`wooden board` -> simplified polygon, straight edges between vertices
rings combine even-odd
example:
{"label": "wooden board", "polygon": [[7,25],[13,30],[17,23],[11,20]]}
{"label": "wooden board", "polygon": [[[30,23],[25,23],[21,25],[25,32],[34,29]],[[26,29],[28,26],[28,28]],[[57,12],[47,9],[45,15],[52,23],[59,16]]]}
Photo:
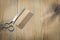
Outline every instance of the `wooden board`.
{"label": "wooden board", "polygon": [[[57,0],[0,0],[0,23],[10,22],[17,13],[18,11],[21,7],[25,7],[26,9],[30,10],[30,14],[29,14],[25,16],[25,14],[20,18],[24,20],[22,20],[18,19],[18,20],[14,26],[15,30],[12,32],[7,31],[9,30],[2,30],[0,33],[0,40],[60,40],[59,36],[60,38],[60,34],[58,33],[60,33],[59,28],[59,24],[60,26],[59,21],[60,21],[59,18],[59,14],[52,22],[51,19],[52,15],[53,17],[54,11],[50,11],[49,7],[50,9],[53,4],[57,4]],[[18,25],[19,24],[19,26],[15,26]],[[21,28],[22,27],[24,28]]]}

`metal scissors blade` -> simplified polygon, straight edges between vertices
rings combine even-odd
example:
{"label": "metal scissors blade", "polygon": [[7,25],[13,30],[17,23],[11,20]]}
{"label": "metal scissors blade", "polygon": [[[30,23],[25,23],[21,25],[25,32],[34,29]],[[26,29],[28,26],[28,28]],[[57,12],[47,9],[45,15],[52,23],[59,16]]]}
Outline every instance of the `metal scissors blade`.
{"label": "metal scissors blade", "polygon": [[20,15],[24,12],[25,8],[23,8],[25,7],[21,8],[15,17],[13,18],[11,22],[13,22],[13,25],[15,23],[19,16],[22,16]]}

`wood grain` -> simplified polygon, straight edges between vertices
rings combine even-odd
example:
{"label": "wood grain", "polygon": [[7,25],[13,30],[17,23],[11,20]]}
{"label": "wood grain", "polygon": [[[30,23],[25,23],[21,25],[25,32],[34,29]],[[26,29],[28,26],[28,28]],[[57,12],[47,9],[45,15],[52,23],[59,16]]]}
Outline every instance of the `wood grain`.
{"label": "wood grain", "polygon": [[[23,20],[20,20],[19,18],[18,22],[14,25],[15,30],[13,32],[10,32],[8,30],[6,30],[5,29],[0,32],[0,40],[60,40],[59,36],[60,37],[60,31],[59,30],[60,27],[59,27],[60,26],[59,22],[60,22],[59,17],[60,17],[59,15],[52,21],[51,18],[53,16],[54,13],[54,11],[52,11],[50,9],[52,7],[53,4],[57,4],[58,2],[57,0],[0,0],[0,23],[10,22],[17,13],[18,11],[21,7],[25,7],[26,9],[30,10],[31,13],[34,15],[29,20],[25,25],[24,22],[27,20],[23,21],[24,19],[23,18],[25,16],[25,14],[20,18],[23,19]],[[20,23],[19,22],[23,21],[22,25],[24,25],[24,27],[22,29],[18,28],[21,27]],[[19,24],[20,26],[18,27],[18,26],[16,26],[16,24],[18,25]]]}

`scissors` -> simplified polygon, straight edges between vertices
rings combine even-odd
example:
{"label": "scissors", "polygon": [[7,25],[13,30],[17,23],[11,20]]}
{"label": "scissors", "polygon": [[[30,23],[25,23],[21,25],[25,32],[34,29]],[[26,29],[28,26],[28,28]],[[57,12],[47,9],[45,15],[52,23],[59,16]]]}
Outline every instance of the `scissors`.
{"label": "scissors", "polygon": [[8,23],[0,24],[0,30],[3,30],[4,28],[9,30],[10,31],[14,31],[14,25],[17,20],[19,17],[19,15],[20,17],[23,12],[24,12],[25,8],[23,8],[25,7],[21,8],[15,17]]}

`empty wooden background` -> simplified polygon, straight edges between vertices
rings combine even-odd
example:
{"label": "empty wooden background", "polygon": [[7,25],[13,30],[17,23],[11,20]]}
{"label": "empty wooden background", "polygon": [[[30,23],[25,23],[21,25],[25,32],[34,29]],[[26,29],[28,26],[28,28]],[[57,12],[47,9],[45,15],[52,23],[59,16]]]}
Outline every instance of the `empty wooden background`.
{"label": "empty wooden background", "polygon": [[59,16],[58,16],[53,20],[55,21],[52,21],[50,20],[51,16],[55,13],[53,11],[49,12],[47,12],[51,10],[48,8],[52,7],[50,6],[57,3],[57,0],[0,0],[0,25],[1,23],[10,22],[17,13],[20,8],[23,7],[24,7],[30,10],[30,11],[33,15],[29,20],[24,26],[22,29],[21,29],[15,25],[14,26],[15,30],[12,32],[8,32],[10,31],[3,29],[5,30],[0,31],[0,40],[60,40],[59,37],[60,37],[59,30]]}

